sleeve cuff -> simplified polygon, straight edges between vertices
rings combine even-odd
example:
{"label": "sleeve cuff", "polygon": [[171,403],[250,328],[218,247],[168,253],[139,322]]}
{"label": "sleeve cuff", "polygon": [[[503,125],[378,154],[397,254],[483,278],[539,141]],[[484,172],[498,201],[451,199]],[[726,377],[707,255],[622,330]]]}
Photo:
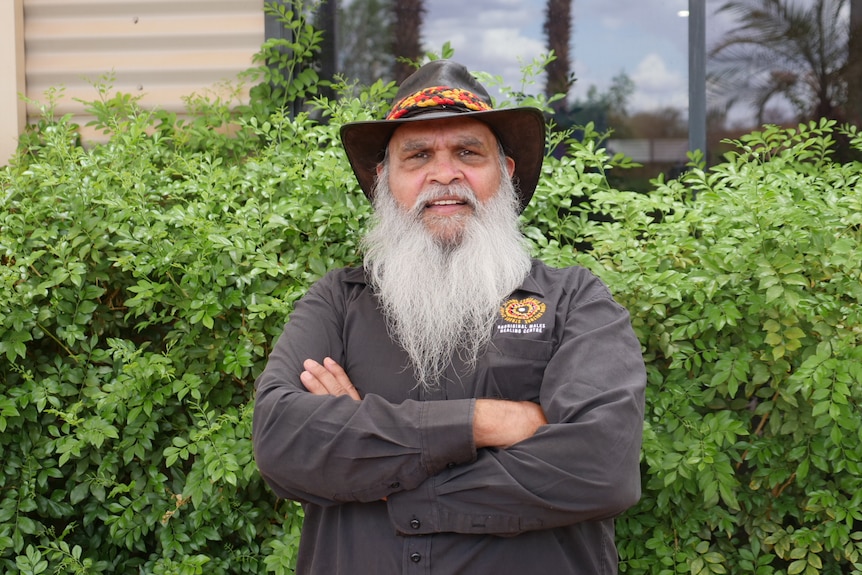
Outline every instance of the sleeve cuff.
{"label": "sleeve cuff", "polygon": [[422,447],[422,463],[430,477],[445,469],[475,460],[476,450],[473,438],[473,413],[475,402],[474,398],[461,400],[433,401],[423,402],[420,414],[420,423]]}

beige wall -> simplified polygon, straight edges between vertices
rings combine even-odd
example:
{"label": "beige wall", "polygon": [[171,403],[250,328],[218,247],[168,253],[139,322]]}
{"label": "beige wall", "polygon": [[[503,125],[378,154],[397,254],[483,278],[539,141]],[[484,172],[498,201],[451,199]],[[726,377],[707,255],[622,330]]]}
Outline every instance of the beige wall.
{"label": "beige wall", "polygon": [[25,126],[26,113],[24,102],[18,96],[25,91],[25,78],[23,24],[23,0],[0,0],[0,165],[5,165],[14,152],[17,144],[17,138]]}
{"label": "beige wall", "polygon": [[[0,39],[2,43],[0,78],[4,99],[13,75],[7,68],[6,59],[18,64],[17,90],[36,102],[26,106],[26,120],[33,122],[39,115],[39,103],[46,103],[45,92],[51,88],[63,88],[54,115],[74,114],[73,121],[83,126],[90,120],[81,101],[97,100],[99,95],[93,83],[113,74],[113,91],[140,96],[142,105],[180,112],[185,110],[183,97],[218,89],[220,83],[236,80],[236,74],[252,66],[252,57],[264,40],[263,0],[0,0]],[[0,148],[0,164],[7,161],[24,121],[20,117],[7,120],[8,103],[2,101],[3,122],[0,126],[0,145],[13,141],[12,148]],[[7,12],[11,13],[10,2],[14,3],[19,21],[14,31],[22,38],[15,47],[7,48]],[[84,127],[84,139],[98,140],[100,135]]]}

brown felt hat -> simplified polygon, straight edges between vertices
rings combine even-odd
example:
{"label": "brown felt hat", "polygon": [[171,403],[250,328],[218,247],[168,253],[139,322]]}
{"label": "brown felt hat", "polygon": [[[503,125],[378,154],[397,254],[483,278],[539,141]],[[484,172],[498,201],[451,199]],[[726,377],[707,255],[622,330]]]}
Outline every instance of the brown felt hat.
{"label": "brown felt hat", "polygon": [[347,123],[341,127],[340,135],[349,160],[360,185],[367,197],[373,199],[377,165],[383,160],[386,148],[393,133],[402,124],[450,117],[456,114],[476,119],[488,125],[500,142],[506,155],[514,159],[515,167],[513,176],[523,209],[531,199],[538,181],[544,156],[545,130],[544,116],[539,109],[530,107],[495,109],[491,108],[491,98],[486,90],[464,66],[450,60],[434,60],[422,66],[402,83],[394,99],[394,103],[385,120]]}

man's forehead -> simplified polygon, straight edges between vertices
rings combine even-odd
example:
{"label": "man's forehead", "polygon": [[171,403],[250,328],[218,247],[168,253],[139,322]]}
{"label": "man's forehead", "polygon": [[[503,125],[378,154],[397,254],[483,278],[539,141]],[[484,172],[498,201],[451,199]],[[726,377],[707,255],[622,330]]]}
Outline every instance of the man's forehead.
{"label": "man's forehead", "polygon": [[491,129],[484,123],[471,118],[457,118],[451,118],[405,123],[398,127],[393,134],[390,144],[394,141],[400,146],[409,143],[428,142],[432,140],[441,138],[448,139],[461,143],[483,144],[483,143],[496,145],[496,137]]}

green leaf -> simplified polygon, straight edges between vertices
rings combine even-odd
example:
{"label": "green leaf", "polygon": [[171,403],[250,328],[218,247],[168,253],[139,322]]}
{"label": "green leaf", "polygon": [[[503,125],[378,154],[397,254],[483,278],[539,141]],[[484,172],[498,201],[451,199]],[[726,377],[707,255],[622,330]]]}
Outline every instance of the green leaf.
{"label": "green leaf", "polygon": [[766,295],[766,302],[769,303],[774,301],[782,297],[785,293],[784,288],[780,285],[775,285],[767,289]]}
{"label": "green leaf", "polygon": [[810,566],[818,570],[820,570],[824,567],[820,556],[814,553],[809,553],[807,557],[807,561]]}
{"label": "green leaf", "polygon": [[90,489],[88,484],[83,482],[77,484],[70,493],[70,502],[74,505],[82,501],[89,496]]}
{"label": "green leaf", "polygon": [[805,332],[800,329],[801,328],[795,327],[791,327],[784,331],[784,337],[787,339],[800,339],[805,337]]}
{"label": "green leaf", "polygon": [[18,516],[16,520],[16,528],[20,533],[25,534],[32,535],[37,533],[38,527],[37,523],[29,517],[23,516]]}

